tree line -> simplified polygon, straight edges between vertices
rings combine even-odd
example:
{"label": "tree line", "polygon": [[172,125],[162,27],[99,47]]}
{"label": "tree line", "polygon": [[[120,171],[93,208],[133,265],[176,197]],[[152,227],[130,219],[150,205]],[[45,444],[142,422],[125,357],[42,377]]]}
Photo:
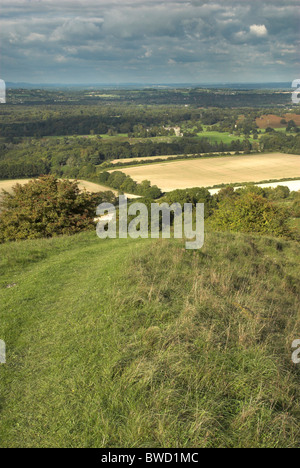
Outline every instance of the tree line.
{"label": "tree line", "polygon": [[[10,241],[53,237],[60,235],[71,235],[83,231],[95,229],[95,218],[96,208],[100,203],[105,202],[117,205],[117,200],[114,194],[110,191],[93,194],[80,191],[77,183],[66,180],[59,180],[53,176],[45,176],[24,185],[16,185],[11,193],[6,192],[2,195],[0,218],[0,243]],[[161,198],[162,192],[156,187],[152,187],[147,180],[139,184],[134,185],[136,192],[144,197],[141,201],[149,206],[155,199],[160,198],[159,203],[167,202],[171,206],[174,202],[183,205],[188,202],[195,207],[197,203],[204,203],[206,223],[207,228],[214,230],[264,234],[300,240],[300,231],[291,227],[291,217],[300,217],[300,198],[299,193],[290,192],[287,187],[268,188],[264,189],[253,185],[236,190],[231,186],[227,186],[214,196],[206,188],[198,187],[191,189],[172,191]],[[111,174],[106,173],[101,174],[99,181],[108,183],[121,191],[125,191],[135,183],[132,179],[121,172],[117,171]]]}

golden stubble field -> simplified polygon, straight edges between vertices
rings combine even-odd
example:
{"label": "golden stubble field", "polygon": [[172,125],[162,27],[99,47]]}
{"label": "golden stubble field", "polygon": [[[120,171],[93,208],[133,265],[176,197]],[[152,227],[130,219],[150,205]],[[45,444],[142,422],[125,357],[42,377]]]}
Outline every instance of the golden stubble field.
{"label": "golden stubble field", "polygon": [[[180,155],[167,155],[165,156],[161,156],[141,157],[136,157],[128,159],[129,158],[125,159],[127,158],[116,159],[112,161],[112,164],[121,163],[135,162],[157,160],[167,160],[168,158],[175,157],[179,159],[180,159],[180,156]],[[183,157],[184,157],[188,156],[192,158],[194,155],[192,154],[188,154],[190,155],[181,155]],[[231,152],[232,156],[234,153],[235,152]],[[220,154],[218,153],[210,153],[213,154]],[[121,168],[118,170],[122,170],[122,168]]]}
{"label": "golden stubble field", "polygon": [[[118,191],[105,186],[101,185],[91,182],[83,180],[79,180],[78,185],[81,190],[86,190],[87,192],[94,193],[109,191],[111,191],[116,195],[118,195]],[[8,192],[12,192],[12,188],[17,184],[19,184],[23,185],[27,183],[32,179],[18,179],[14,180],[0,181],[0,200],[1,198],[2,189]],[[137,195],[125,194],[128,198],[134,199],[135,198],[140,198]]]}
{"label": "golden stubble field", "polygon": [[[80,190],[87,190],[88,192],[95,193],[102,191],[106,191],[110,190],[109,188],[98,184],[82,180],[78,181],[78,183]],[[19,179],[17,180],[0,181],[0,195],[2,190],[2,189],[11,192],[14,185],[19,184],[23,185],[27,183],[33,179]],[[113,190],[112,191],[117,195],[117,191]]]}
{"label": "golden stubble field", "polygon": [[247,182],[258,182],[266,180],[300,177],[300,156],[278,153],[265,154],[242,156],[230,156],[218,158],[210,158],[170,162],[126,168],[121,171],[132,177],[135,181],[140,182],[146,179],[166,192],[178,189],[182,189],[202,186],[203,187],[208,187],[220,184],[225,184]]}

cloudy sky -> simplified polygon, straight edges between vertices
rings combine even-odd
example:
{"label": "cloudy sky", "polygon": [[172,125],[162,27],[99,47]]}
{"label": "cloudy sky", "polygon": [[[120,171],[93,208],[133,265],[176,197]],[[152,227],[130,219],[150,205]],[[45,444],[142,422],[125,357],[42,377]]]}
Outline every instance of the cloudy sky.
{"label": "cloudy sky", "polygon": [[196,83],[245,82],[273,82],[290,81],[300,77],[300,0],[273,0],[267,1],[215,0],[211,1],[193,0],[36,0],[0,0],[0,77],[7,81],[39,83]]}

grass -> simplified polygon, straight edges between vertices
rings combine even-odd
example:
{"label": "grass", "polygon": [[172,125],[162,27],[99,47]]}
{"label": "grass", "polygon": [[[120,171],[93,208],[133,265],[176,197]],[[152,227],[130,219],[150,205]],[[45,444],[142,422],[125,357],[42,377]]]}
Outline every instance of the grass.
{"label": "grass", "polygon": [[95,139],[99,137],[106,142],[115,142],[120,143],[129,142],[130,144],[150,142],[150,141],[160,143],[158,142],[170,143],[179,138],[175,136],[162,136],[147,138],[135,137],[129,138],[128,134],[122,133],[118,133],[120,134],[112,135],[105,134],[83,135],[78,134],[74,135],[70,135],[66,136],[67,135],[55,136],[44,136],[43,139],[49,140],[62,139],[78,139],[82,138],[91,139]]}
{"label": "grass", "polygon": [[7,364],[0,366],[0,447],[298,447],[300,442],[299,407],[300,391],[299,386],[300,368],[291,364],[291,342],[300,337],[299,300],[299,247],[297,243],[253,236],[208,233],[204,249],[197,252],[186,252],[183,243],[174,241],[126,240],[101,241],[91,232],[71,237],[0,245],[0,338],[7,342]]}
{"label": "grass", "polygon": [[[237,140],[243,141],[246,139],[244,135],[239,136],[230,134],[229,132],[208,131],[204,131],[197,134],[199,138],[206,138],[210,141],[214,143],[219,143],[223,142],[225,144],[229,144],[233,141],[239,141]],[[248,138],[249,141],[252,142],[254,141],[253,138]]]}
{"label": "grass", "polygon": [[291,227],[299,232],[300,235],[300,218],[292,218],[291,221]]}

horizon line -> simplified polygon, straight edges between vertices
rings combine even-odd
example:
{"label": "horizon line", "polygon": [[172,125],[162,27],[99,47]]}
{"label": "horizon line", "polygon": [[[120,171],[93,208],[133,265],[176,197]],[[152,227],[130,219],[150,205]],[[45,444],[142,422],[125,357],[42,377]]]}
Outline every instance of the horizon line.
{"label": "horizon line", "polygon": [[23,82],[5,81],[7,88],[14,87],[30,86],[34,88],[39,87],[79,87],[83,88],[86,87],[90,88],[105,87],[116,87],[120,88],[125,87],[197,87],[203,87],[207,88],[212,87],[231,87],[235,86],[239,87],[244,86],[268,86],[275,87],[290,88],[292,84],[290,81],[273,81],[241,82],[220,82],[212,83],[204,82],[200,83],[192,82],[187,82],[169,83],[165,82],[158,83],[144,82],[111,82],[95,83],[91,82],[87,83],[62,83],[58,82],[54,83],[50,82],[41,82],[37,83],[27,82]]}

